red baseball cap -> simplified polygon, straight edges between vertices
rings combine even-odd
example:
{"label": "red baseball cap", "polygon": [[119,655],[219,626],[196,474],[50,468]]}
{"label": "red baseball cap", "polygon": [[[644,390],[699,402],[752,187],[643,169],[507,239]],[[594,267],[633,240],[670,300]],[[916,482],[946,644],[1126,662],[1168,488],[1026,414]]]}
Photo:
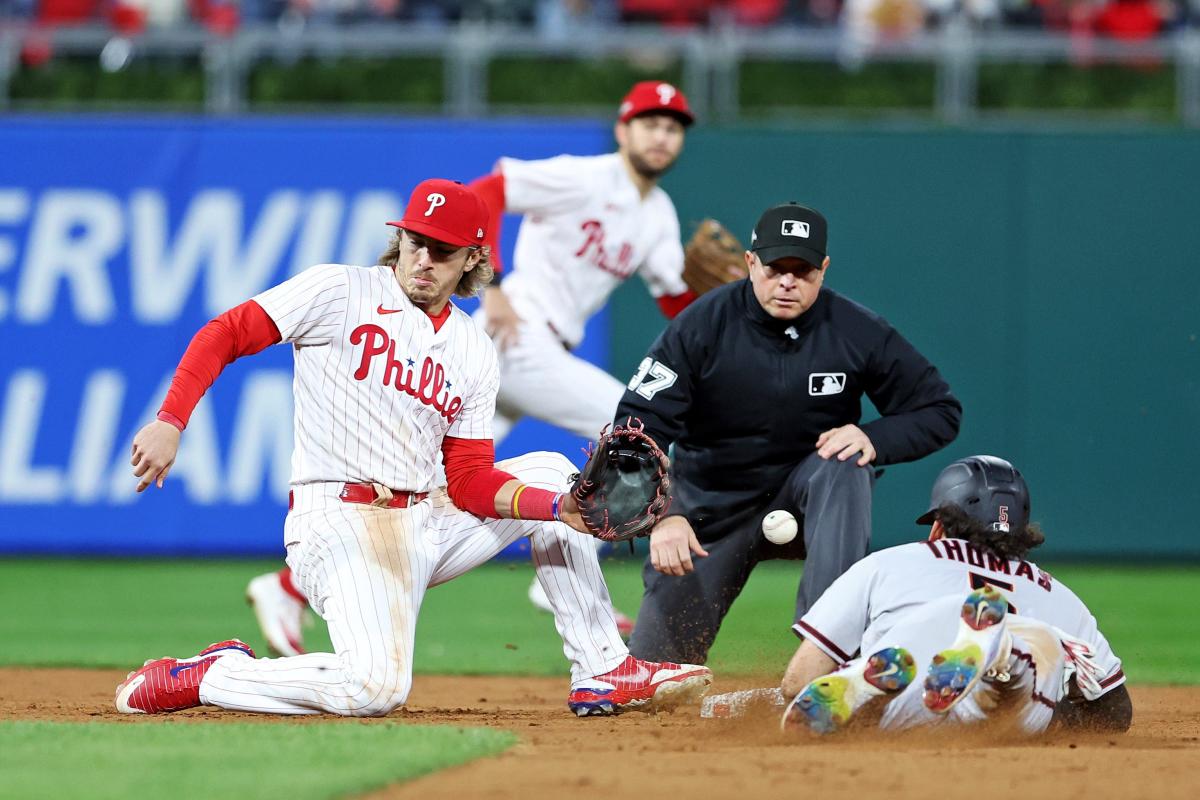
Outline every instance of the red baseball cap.
{"label": "red baseball cap", "polygon": [[489,218],[489,212],[485,201],[473,190],[459,182],[443,179],[427,179],[416,186],[411,195],[402,219],[387,224],[457,246],[478,246],[484,244]]}
{"label": "red baseball cap", "polygon": [[651,113],[664,113],[677,117],[686,127],[694,122],[694,118],[685,95],[674,85],[660,81],[643,81],[634,85],[622,102],[619,109],[619,121],[624,123],[639,115]]}

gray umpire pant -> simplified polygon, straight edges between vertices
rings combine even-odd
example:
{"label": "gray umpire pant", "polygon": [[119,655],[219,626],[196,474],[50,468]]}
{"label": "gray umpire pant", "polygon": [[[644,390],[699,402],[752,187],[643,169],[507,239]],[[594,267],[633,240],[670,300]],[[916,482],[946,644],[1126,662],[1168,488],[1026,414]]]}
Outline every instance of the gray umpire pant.
{"label": "gray umpire pant", "polygon": [[[857,467],[854,457],[844,462],[823,459],[813,452],[793,470],[777,495],[763,505],[733,516],[726,532],[706,530],[700,536],[708,557],[693,557],[694,572],[681,577],[661,574],[654,569],[648,556],[643,569],[644,593],[629,647],[633,656],[647,660],[704,664],[722,621],[759,561],[778,559],[805,560],[803,576],[798,589],[794,622],[800,619],[835,579],[869,552],[871,524],[871,496],[874,479],[874,467]],[[766,514],[777,509],[788,509],[802,526],[803,535],[783,546],[770,543],[761,533],[761,521]]]}

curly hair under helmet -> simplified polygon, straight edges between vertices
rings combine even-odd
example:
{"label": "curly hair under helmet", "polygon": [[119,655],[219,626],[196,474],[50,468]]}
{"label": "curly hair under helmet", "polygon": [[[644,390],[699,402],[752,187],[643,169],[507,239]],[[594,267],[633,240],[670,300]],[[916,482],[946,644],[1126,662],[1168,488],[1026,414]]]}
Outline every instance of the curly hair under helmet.
{"label": "curly hair under helmet", "polygon": [[944,504],[935,511],[935,517],[945,530],[946,538],[960,539],[976,545],[1006,559],[1024,559],[1029,551],[1044,543],[1046,537],[1036,524],[1027,524],[1016,530],[1010,531],[995,530],[970,516],[955,504]]}
{"label": "curly hair under helmet", "polygon": [[[480,252],[480,258],[475,267],[462,275],[454,291],[455,296],[466,298],[475,296],[493,281],[494,273],[490,257],[491,249],[487,245],[477,248],[473,247],[468,249]],[[403,231],[397,228],[393,233],[386,248],[377,260],[379,265],[394,267],[398,264]]]}

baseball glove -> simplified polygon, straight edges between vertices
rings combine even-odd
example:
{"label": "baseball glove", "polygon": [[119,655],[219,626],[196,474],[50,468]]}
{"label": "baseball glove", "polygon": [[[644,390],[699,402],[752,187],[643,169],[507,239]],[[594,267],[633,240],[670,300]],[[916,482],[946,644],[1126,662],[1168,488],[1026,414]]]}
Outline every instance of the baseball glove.
{"label": "baseball glove", "polygon": [[665,516],[670,502],[667,458],[651,437],[645,433],[641,421],[630,418],[625,426],[605,427],[589,454],[589,458],[570,489],[586,526],[593,535],[605,541],[624,541],[640,535],[648,535],[656,523]]}
{"label": "baseball glove", "polygon": [[700,223],[685,247],[683,279],[689,288],[698,295],[747,276],[744,258],[744,247],[738,239],[717,220],[709,218]]}

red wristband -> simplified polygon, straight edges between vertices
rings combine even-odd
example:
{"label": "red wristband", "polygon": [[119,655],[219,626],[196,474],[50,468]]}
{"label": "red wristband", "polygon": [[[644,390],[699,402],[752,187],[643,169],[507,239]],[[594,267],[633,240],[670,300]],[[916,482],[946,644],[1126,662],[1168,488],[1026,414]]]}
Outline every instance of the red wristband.
{"label": "red wristband", "polygon": [[558,493],[529,486],[520,487],[514,497],[512,510],[514,518],[518,519],[548,521],[554,521],[554,503]]}

